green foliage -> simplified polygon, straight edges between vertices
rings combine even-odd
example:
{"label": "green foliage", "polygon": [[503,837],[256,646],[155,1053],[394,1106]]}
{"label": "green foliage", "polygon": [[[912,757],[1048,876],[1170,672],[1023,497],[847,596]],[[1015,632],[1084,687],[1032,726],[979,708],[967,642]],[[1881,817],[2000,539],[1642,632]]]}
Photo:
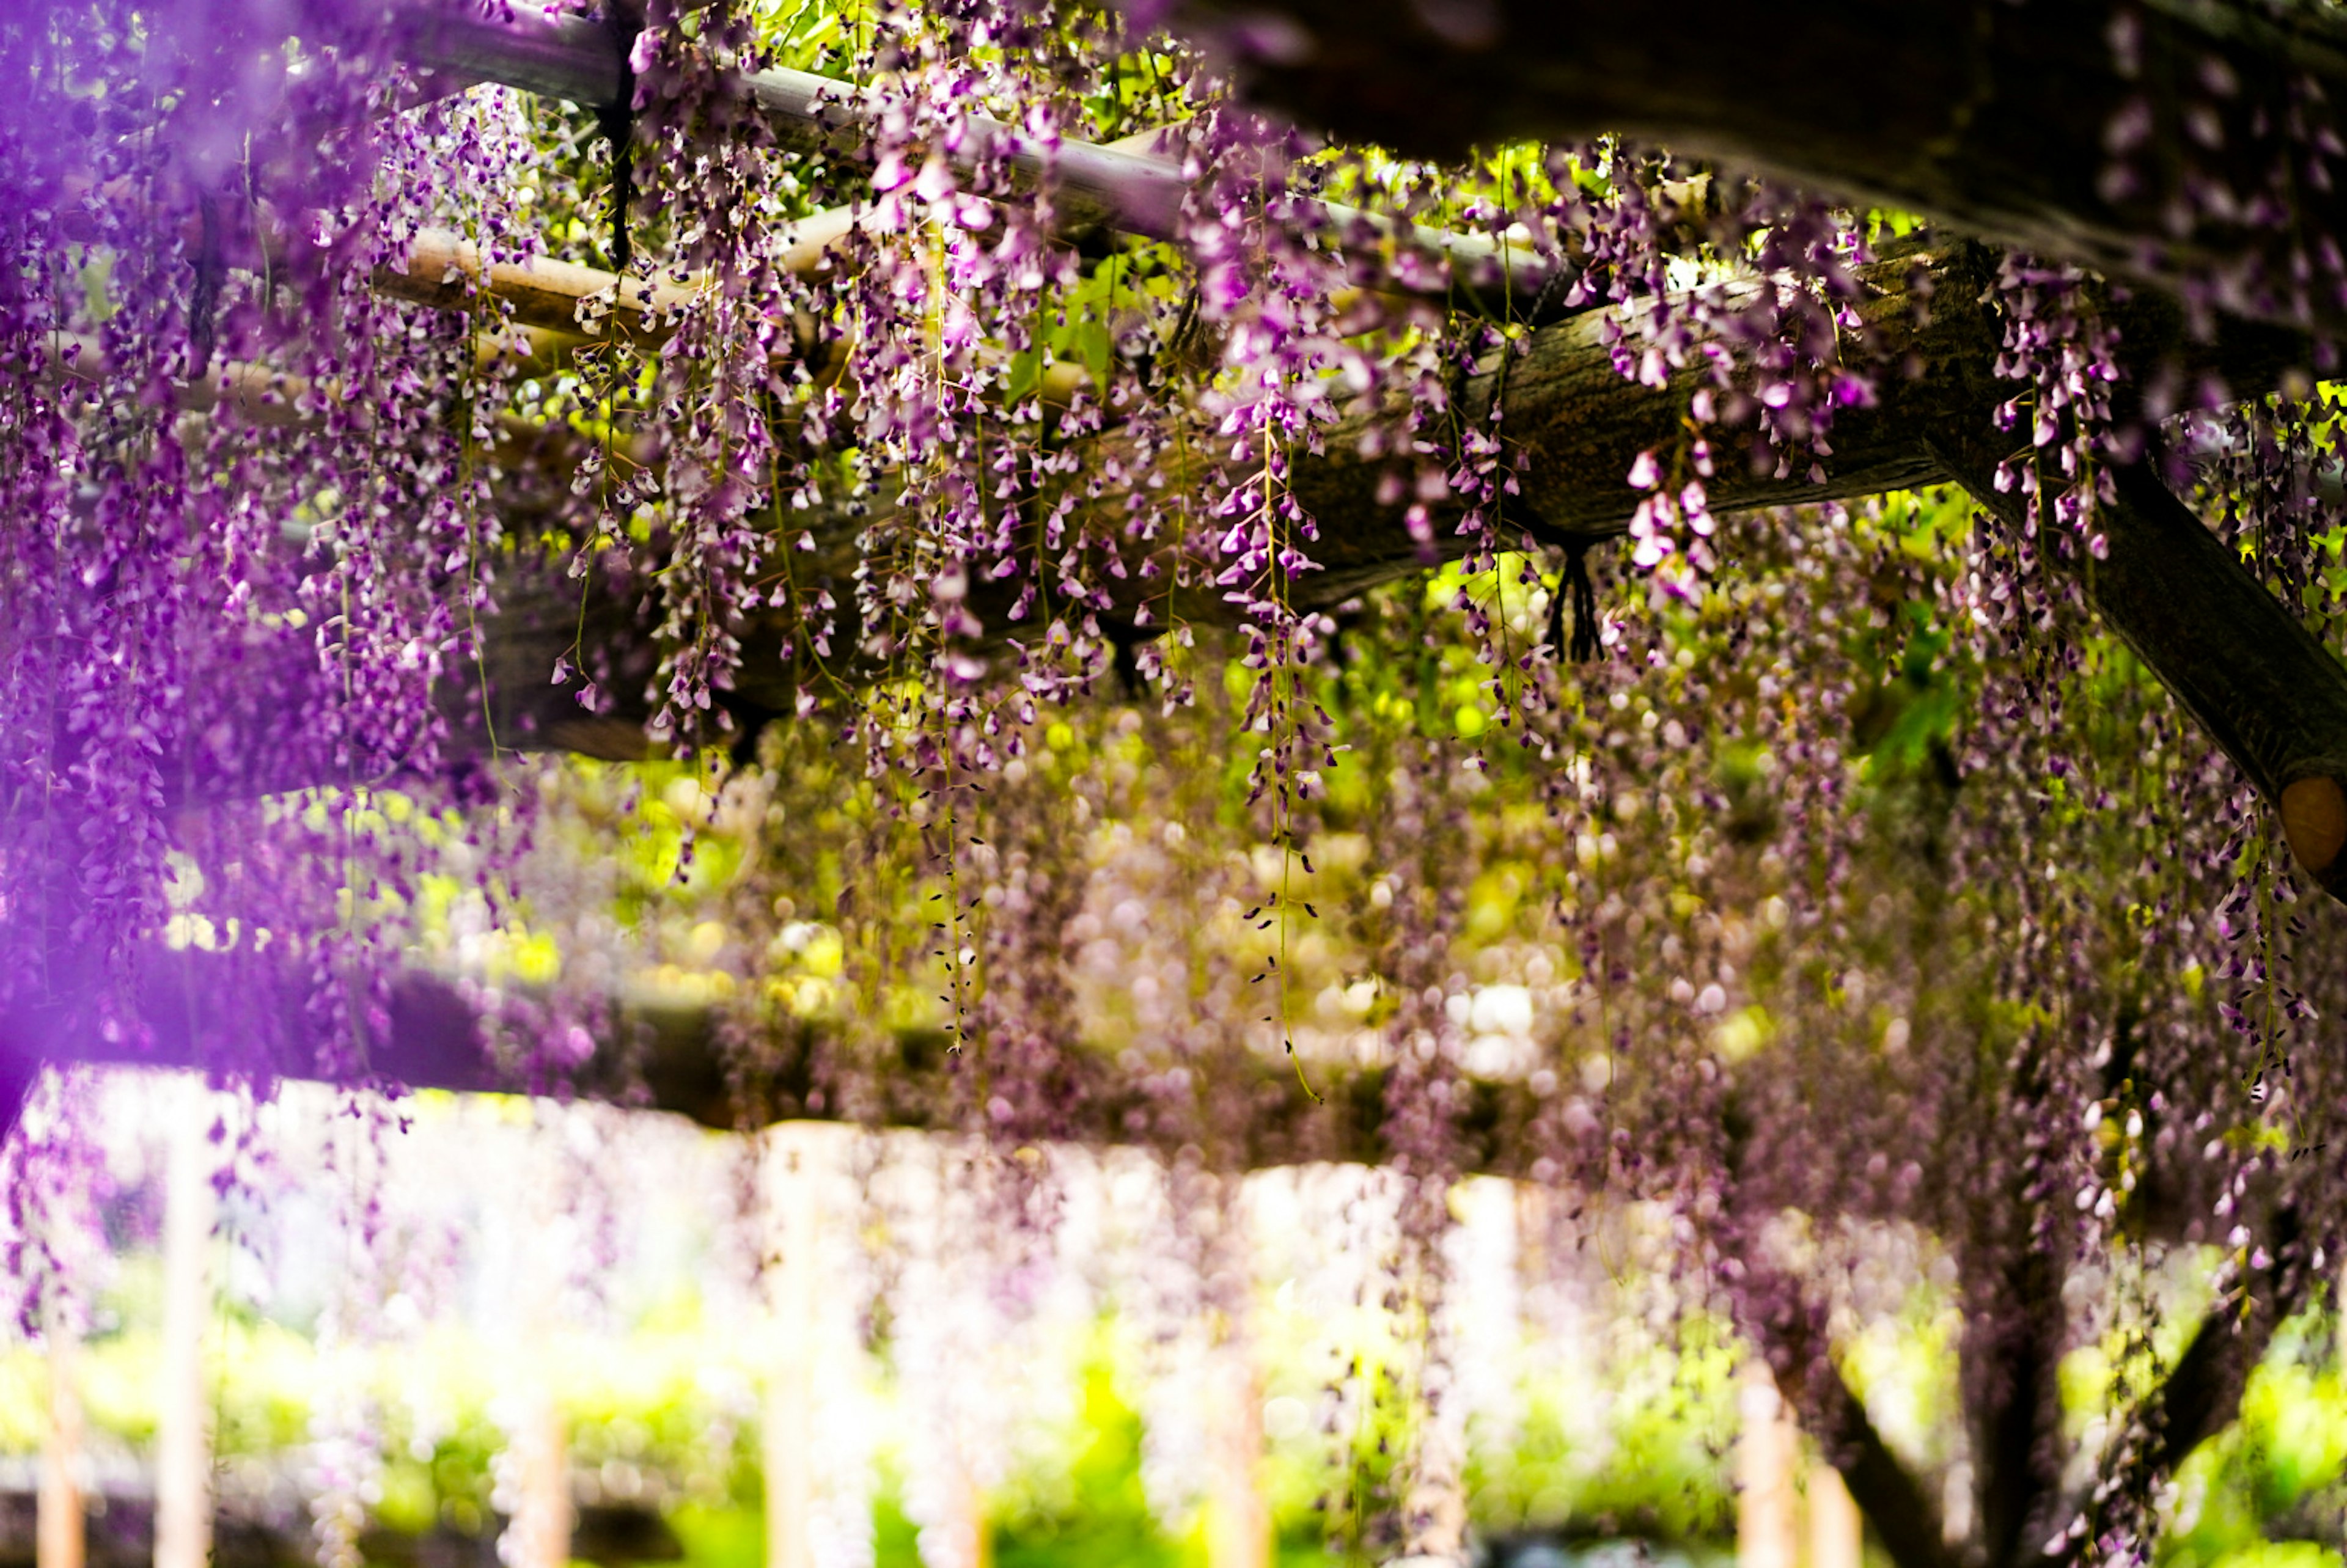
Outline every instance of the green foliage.
{"label": "green foliage", "polygon": [[1682,1328],[1677,1344],[1655,1344],[1605,1370],[1607,1422],[1592,1442],[1587,1412],[1594,1390],[1561,1380],[1528,1388],[1523,1421],[1501,1447],[1476,1444],[1469,1474],[1472,1517],[1484,1531],[1546,1530],[1605,1536],[1619,1534],[1684,1543],[1726,1539],[1733,1533],[1734,1501],[1725,1452],[1736,1429],[1736,1345],[1720,1326],[1698,1319]]}
{"label": "green foliage", "polygon": [[[1703,1544],[1732,1532],[1734,1508],[1727,1456],[1735,1430],[1737,1348],[1718,1326],[1698,1317],[1638,1350],[1618,1339],[1601,1374],[1556,1368],[1522,1386],[1520,1420],[1507,1432],[1471,1432],[1471,1517],[1483,1532],[1542,1530]],[[2347,1389],[2329,1317],[2296,1322],[2250,1382],[2238,1426],[2196,1455],[2179,1478],[2178,1527],[2161,1547],[2162,1568],[2319,1568],[2336,1553],[2318,1542],[2347,1504]],[[576,1379],[565,1401],[575,1465],[590,1471],[614,1460],[670,1479],[664,1512],[684,1546],[687,1568],[755,1568],[764,1551],[753,1431],[709,1450],[707,1392],[689,1372],[700,1325],[667,1310],[630,1337],[626,1351],[578,1362],[607,1374]],[[1122,1391],[1116,1327],[1104,1321],[1080,1370],[1080,1399],[1063,1431],[1015,1471],[989,1504],[997,1568],[1197,1568],[1204,1550],[1199,1524],[1171,1529],[1152,1512],[1142,1481],[1143,1419]],[[368,1364],[385,1463],[374,1520],[397,1532],[487,1528],[489,1463],[506,1440],[487,1413],[499,1360],[460,1337],[436,1335]],[[217,1444],[224,1460],[272,1458],[311,1440],[313,1399],[329,1378],[314,1343],[281,1325],[230,1316],[215,1326]],[[1365,1496],[1389,1483],[1393,1456],[1406,1445],[1407,1402],[1380,1399],[1336,1452],[1316,1430],[1275,1442],[1266,1475],[1283,1564],[1327,1563],[1356,1553],[1319,1501],[1335,1486]],[[1896,1412],[1885,1433],[1930,1469],[1947,1459],[1932,1438],[1952,1419],[1952,1314],[1932,1298],[1855,1345],[1849,1371],[1874,1408]],[[85,1347],[81,1381],[96,1443],[138,1450],[152,1441],[156,1344],[140,1299],[152,1292],[149,1258],[135,1255],[116,1295],[128,1326]],[[36,1352],[24,1347],[0,1358],[0,1452],[28,1454],[39,1444],[46,1374]],[[878,1568],[917,1568],[917,1532],[902,1512],[901,1483],[882,1488],[874,1514]],[[2075,1354],[2065,1369],[2065,1399],[2083,1422],[2100,1408],[2111,1367],[2093,1350]],[[1366,1370],[1390,1378],[1377,1344],[1363,1344]],[[2181,1325],[2157,1339],[2157,1353],[2172,1358],[2185,1337]],[[1281,1362],[1276,1385],[1309,1389]],[[1601,1432],[1589,1429],[1593,1405],[1607,1411]]]}
{"label": "green foliage", "polygon": [[2347,1513],[2347,1382],[2335,1341],[2339,1323],[2328,1315],[2309,1315],[2278,1337],[2274,1353],[2252,1374],[2236,1426],[2196,1453],[2178,1474],[2178,1525],[2162,1542],[2162,1568],[2322,1568],[2339,1563],[2339,1522]]}
{"label": "green foliage", "polygon": [[993,1523],[996,1568],[1078,1568],[1079,1564],[1116,1563],[1136,1568],[1178,1568],[1196,1556],[1168,1538],[1148,1507],[1141,1473],[1143,1426],[1140,1417],[1115,1389],[1113,1368],[1097,1354],[1083,1371],[1081,1408],[1063,1467],[1016,1488]]}
{"label": "green foliage", "polygon": [[669,1510],[664,1517],[683,1547],[682,1568],[763,1568],[766,1556],[763,1511],[742,1506],[688,1501]]}

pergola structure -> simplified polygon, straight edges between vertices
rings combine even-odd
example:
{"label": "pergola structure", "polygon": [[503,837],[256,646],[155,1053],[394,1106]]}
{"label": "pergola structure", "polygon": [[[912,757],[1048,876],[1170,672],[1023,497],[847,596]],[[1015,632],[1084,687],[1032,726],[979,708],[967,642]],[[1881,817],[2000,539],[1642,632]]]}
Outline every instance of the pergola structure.
{"label": "pergola structure", "polygon": [[[1897,367],[1876,406],[1847,412],[1817,475],[1726,466],[1710,499],[1716,512],[1861,497],[1952,481],[2009,523],[2021,503],[1992,482],[2009,441],[1992,418],[2012,390],[1993,374],[2002,330],[1984,297],[2004,242],[2086,261],[2129,282],[2105,303],[2132,392],[2163,379],[2206,401],[2260,396],[2328,367],[2342,288],[2288,270],[2330,228],[2320,191],[2303,193],[2293,230],[2198,224],[2182,242],[2149,186],[2120,198],[2098,183],[2106,123],[2130,102],[2172,118],[2190,109],[2147,85],[2191,77],[2228,125],[2287,119],[2291,92],[2347,90],[2347,35],[2317,8],[2200,7],[1912,7],[1854,4],[1807,10],[1798,30],[1743,6],[1632,20],[1551,8],[1520,21],[1469,5],[1506,47],[1447,38],[1393,15],[1368,34],[1296,8],[1316,42],[1302,64],[1262,67],[1261,92],[1341,134],[1456,153],[1477,138],[1623,128],[1781,172],[1809,186],[1913,209],[1959,234],[1877,261],[1863,279],[1879,361]],[[2153,462],[2123,469],[2088,599],[2278,809],[2301,866],[2335,893],[2347,879],[2347,672],[2214,541]],[[1556,302],[1573,261],[1312,202],[1288,216],[1426,262],[1453,302],[1540,322],[1526,362],[1460,388],[1462,402],[1499,406],[1525,458],[1524,528],[1545,543],[1618,537],[1638,500],[1620,477],[1677,430],[1695,373],[1648,388],[1614,372],[1604,311],[1564,313]],[[457,308],[486,291],[556,355],[580,333],[580,302],[609,301],[609,318],[591,330],[658,343],[692,281],[637,283],[590,268],[548,261],[487,267],[454,236],[427,237],[376,285],[399,299]],[[629,88],[610,33],[589,21],[500,25],[421,8],[404,32],[409,60],[446,83],[493,82],[600,107]],[[492,723],[506,743],[615,758],[644,755],[641,693],[616,682],[617,708],[589,720],[541,675],[575,634],[575,605],[534,602],[525,588],[488,631]],[[1328,528],[1304,605],[1327,608],[1430,561],[1359,449],[1358,417],[1296,468],[1296,498]],[[959,149],[1053,178],[1061,223],[1163,239],[1184,193],[1180,169],[1137,148],[1061,142],[1047,153],[1002,127],[996,146]],[[743,84],[787,145],[852,136],[858,100],[827,78],[774,69]],[[752,725],[794,712],[796,692],[758,651],[778,630],[744,626],[746,680],[733,700]],[[1769,58],[1755,29],[1788,59],[1829,58],[1854,94],[1756,91],[1751,60]],[[231,395],[264,421],[289,404],[264,369],[237,368],[187,393],[192,406]],[[620,668],[650,668],[651,631],[619,605],[597,605],[588,618]],[[852,207],[805,223],[791,264],[815,271],[857,215]],[[865,518],[816,520],[817,570],[848,558]],[[2204,181],[2233,174],[2250,190],[2260,142],[2236,133]],[[1683,26],[1749,45],[1685,54],[1672,46]],[[1184,613],[1202,625],[1235,618],[1230,606],[1202,593]],[[1095,461],[1118,455],[1113,431],[1093,438]],[[1436,529],[1437,555],[1467,548]],[[2112,63],[2122,33],[2133,64]]]}
{"label": "pergola structure", "polygon": [[[2347,94],[2347,30],[2321,8],[2245,5],[1991,8],[1853,3],[1808,8],[1799,30],[1741,6],[1704,7],[1694,18],[1471,6],[1472,26],[1386,5],[1339,22],[1307,5],[1289,8],[1308,43],[1247,67],[1255,93],[1339,133],[1450,154],[1487,137],[1625,128],[1944,222],[1864,271],[1862,316],[1886,375],[1878,403],[1840,415],[1830,456],[1802,474],[1726,461],[1709,491],[1715,512],[1845,499],[1952,481],[2000,520],[2019,527],[2022,498],[1996,489],[1993,470],[2014,439],[1998,429],[2000,326],[1986,295],[2005,242],[2075,258],[2127,280],[2100,299],[2119,342],[2124,398],[2162,382],[2207,403],[2304,388],[2332,359],[2329,335],[2347,285],[2304,277],[2304,254],[2330,231],[2320,190],[2302,192],[2293,226],[2198,224],[2182,239],[2156,190],[2115,190],[2104,146],[2111,116],[2139,101],[2155,116],[2154,143],[2198,105],[2230,125],[2268,128],[2305,95]],[[2347,897],[2347,671],[2209,531],[2170,482],[2188,471],[2154,453],[2116,473],[2117,501],[2099,513],[2109,552],[2085,575],[2086,596],[2276,810],[2298,862],[2321,886]],[[1620,536],[1639,498],[1620,477],[1680,430],[1694,371],[1651,387],[1616,374],[1608,312],[1558,304],[1575,260],[1308,201],[1286,217],[1415,261],[1431,297],[1531,322],[1531,351],[1502,377],[1495,362],[1458,391],[1462,405],[1497,407],[1525,459],[1521,526],[1540,543],[1598,542]],[[581,628],[622,674],[649,675],[659,651],[641,606],[523,579],[485,628],[485,673],[449,683],[448,714],[471,741],[619,760],[648,755],[644,682],[615,679],[592,716],[544,676]],[[684,276],[641,282],[570,262],[489,263],[455,235],[426,233],[374,284],[390,297],[455,310],[492,295],[530,335],[529,365],[548,367],[593,337],[661,343],[697,285]],[[395,28],[402,54],[442,91],[491,82],[600,108],[624,101],[631,80],[610,30],[585,19],[486,21],[464,10],[417,5]],[[1296,497],[1326,528],[1298,607],[1323,610],[1468,548],[1443,529],[1416,537],[1358,438],[1372,418],[1357,415],[1295,467]],[[1163,238],[1184,198],[1183,172],[1150,143],[1038,145],[1001,126],[957,151],[1052,179],[1061,225]],[[770,69],[743,84],[785,145],[850,145],[862,111],[854,90],[805,72]],[[415,1083],[482,1084],[466,1024],[421,980],[387,1069]],[[799,697],[787,661],[761,655],[783,632],[753,617],[737,630],[746,653],[729,706],[750,729],[793,715]],[[299,385],[261,365],[231,365],[180,392],[194,412],[228,402],[255,424],[298,420]],[[687,1021],[664,1020],[649,1081],[652,1102],[726,1122]],[[1825,96],[1755,91],[1754,61],[1832,58],[1846,91]],[[567,430],[509,427],[506,455],[523,476],[580,456]],[[814,515],[815,572],[845,576],[867,515]],[[853,206],[803,222],[789,266],[819,272],[860,215]],[[2217,135],[2200,179],[2260,178],[2255,135]],[[1201,591],[1181,608],[1198,625],[1240,619],[1223,597]],[[159,998],[163,1057],[188,1009]],[[15,1025],[16,1042],[58,1039],[59,1018]],[[285,787],[254,745],[256,773],[226,787]],[[1114,429],[1084,439],[1091,464],[1121,455]],[[1674,45],[1688,26],[1728,45],[1687,55]],[[1127,576],[1126,637],[1145,579]],[[1081,367],[1058,367],[1059,397],[1084,381]],[[1192,17],[1211,36],[1220,23],[1210,6]]]}
{"label": "pergola structure", "polygon": [[[1252,92],[1336,133],[1446,154],[1491,138],[1624,128],[1934,220],[1922,243],[1891,248],[1862,274],[1864,327],[1886,374],[1874,405],[1844,412],[1815,473],[1788,474],[1726,460],[1709,496],[1717,512],[1855,497],[1952,481],[2007,526],[2024,526],[2020,497],[1999,490],[2002,326],[1987,296],[2007,244],[2096,266],[2115,280],[2099,302],[2118,335],[2123,399],[2166,384],[2209,402],[2301,392],[2332,363],[2329,337],[2347,318],[2337,191],[2310,185],[2279,221],[2259,216],[2262,180],[2310,102],[2347,99],[2347,32],[2326,8],[2209,0],[2075,5],[1828,0],[1792,18],[1753,5],[1610,7],[1467,0],[1337,5],[1297,0],[1280,46],[1246,63]],[[2108,552],[2084,572],[2084,595],[2258,788],[2310,877],[2347,899],[2347,671],[2196,516],[2160,453],[2115,470],[2116,498],[2098,513]],[[1498,407],[1524,461],[1521,527],[1538,542],[1577,548],[1622,534],[1638,500],[1622,476],[1680,429],[1694,372],[1650,387],[1616,374],[1608,313],[1558,304],[1575,261],[1306,203],[1286,219],[1418,260],[1443,300],[1525,322],[1530,352],[1460,388],[1462,404]],[[509,583],[486,631],[486,669],[449,695],[451,722],[481,740],[612,759],[646,755],[644,680],[610,682],[616,706],[589,718],[545,676],[582,623],[574,590]],[[456,308],[494,294],[550,360],[598,333],[658,342],[693,281],[645,284],[571,264],[486,265],[454,239],[428,237],[374,284],[398,298]],[[1467,548],[1438,526],[1431,545],[1384,493],[1358,416],[1294,466],[1293,491],[1324,532],[1299,607],[1325,609]],[[419,6],[401,33],[406,59],[451,87],[487,81],[609,108],[632,89],[619,40],[589,22],[496,21]],[[1182,169],[1142,146],[1031,145],[1012,127],[962,149],[1052,182],[1062,223],[1166,239],[1185,194]],[[209,993],[200,954],[154,965],[141,999],[152,1033],[136,1043],[94,1038],[68,1005],[0,1019],[0,1054],[20,1093],[44,1059],[195,1063]],[[808,1043],[746,1094],[722,1066],[703,1017],[645,1017],[653,1043],[628,1084],[592,1085],[719,1125],[806,1113]],[[1804,1389],[1800,1402],[1901,1568],[1953,1568],[1929,1502],[1846,1389]],[[1310,1103],[1285,1072],[1266,1070],[1247,1159],[1377,1158],[1382,1079],[1366,1071]],[[414,1085],[510,1087],[479,1055],[475,1018],[454,988],[420,976],[403,988],[374,1070]],[[2167,1383],[2168,1464],[2228,1421],[2261,1338],[2204,1327]],[[776,70],[749,79],[746,92],[785,142],[835,145],[856,135],[858,97],[825,79]],[[732,717],[752,731],[798,711],[788,664],[761,656],[783,633],[752,617],[735,630],[746,651]],[[659,659],[658,629],[633,600],[598,599],[582,618],[612,669],[642,678]],[[2021,1560],[2034,1481],[2020,1463],[1983,1482],[1999,1509],[1983,1525],[1991,1568]],[[192,409],[230,399],[260,422],[289,406],[288,388],[264,367],[233,367],[183,392]],[[1507,1130],[1529,1114],[1514,1087],[1486,1083],[1465,1122],[1483,1168],[1506,1169]],[[2021,1449],[2053,1440],[2032,1364],[1989,1425]],[[815,569],[846,573],[868,518],[842,513],[811,520]],[[816,270],[854,212],[809,223],[792,264]],[[2131,183],[2108,171],[2136,147],[2190,149]],[[559,470],[566,433],[510,430],[509,440]],[[1203,5],[1182,19],[1239,41],[1265,35]],[[937,1040],[907,1040],[907,1080],[935,1069]],[[1237,617],[1217,595],[1184,606],[1201,625]],[[1117,456],[1115,430],[1083,438],[1090,466]],[[1133,596],[1103,617],[1137,639],[1138,572]],[[1124,1135],[1113,1099],[1100,1102],[1103,1140]],[[1797,88],[1824,61],[1834,93]],[[2188,187],[2201,207],[2175,220]]]}

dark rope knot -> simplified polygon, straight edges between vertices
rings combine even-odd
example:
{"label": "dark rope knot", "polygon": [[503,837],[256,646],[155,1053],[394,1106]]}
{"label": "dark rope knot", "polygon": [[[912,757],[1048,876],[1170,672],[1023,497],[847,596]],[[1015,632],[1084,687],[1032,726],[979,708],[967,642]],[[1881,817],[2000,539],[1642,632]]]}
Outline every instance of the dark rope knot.
{"label": "dark rope knot", "polygon": [[[1595,594],[1585,559],[1594,540],[1580,537],[1568,537],[1564,541],[1565,566],[1549,608],[1548,641],[1552,647],[1566,653],[1573,662],[1587,662],[1598,658],[1601,650]],[[1573,622],[1569,651],[1566,647],[1563,617],[1568,595],[1571,600]]]}
{"label": "dark rope knot", "polygon": [[634,112],[635,73],[632,61],[633,50],[643,26],[640,11],[623,0],[607,0],[603,22],[617,51],[619,77],[615,97],[594,109],[598,130],[610,146],[612,162],[611,207],[613,272],[625,274],[633,256],[627,213],[631,195],[634,152]]}
{"label": "dark rope knot", "polygon": [[207,374],[214,354],[219,297],[225,274],[220,219],[217,197],[208,192],[198,198],[200,227],[200,247],[194,261],[194,281],[189,313],[191,361],[189,379],[200,382]]}

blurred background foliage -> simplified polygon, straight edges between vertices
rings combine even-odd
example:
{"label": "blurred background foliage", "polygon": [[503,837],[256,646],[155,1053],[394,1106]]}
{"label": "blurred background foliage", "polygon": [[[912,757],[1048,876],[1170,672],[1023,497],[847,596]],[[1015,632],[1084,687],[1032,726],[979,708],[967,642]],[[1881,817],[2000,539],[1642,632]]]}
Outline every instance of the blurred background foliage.
{"label": "blurred background foliage", "polygon": [[[1703,1564],[1734,1559],[1737,1347],[1698,1320],[1657,1341],[1626,1322],[1596,1326],[1613,1343],[1573,1376],[1528,1345],[1517,1418],[1505,1431],[1472,1430],[1469,1485],[1474,1527],[1485,1543],[1544,1539],[1573,1555],[1626,1538]],[[436,1530],[476,1540],[493,1537],[510,1347],[466,1323],[413,1324],[396,1342],[336,1348],[321,1343],[317,1324],[270,1315],[230,1291],[209,1335],[218,1471],[224,1499],[265,1497],[299,1474],[319,1430],[321,1390],[365,1391],[383,1463],[365,1497],[375,1552]],[[757,1348],[708,1322],[687,1284],[613,1332],[572,1335],[559,1353],[574,1493],[588,1502],[656,1512],[675,1541],[659,1558],[699,1568],[757,1568],[764,1557],[756,1417]],[[2347,1401],[2333,1318],[2311,1316],[2294,1323],[2253,1379],[2237,1427],[2197,1454],[2178,1479],[2175,1523],[2158,1554],[2167,1568],[2312,1568],[2339,1561],[2338,1531],[2347,1509]],[[1040,1433],[1021,1437],[1016,1463],[984,1501],[997,1568],[1203,1568],[1204,1522],[1161,1520],[1145,1490],[1140,1327],[1106,1315],[1062,1351],[1077,1397]],[[1274,1290],[1255,1304],[1264,1353],[1268,1496],[1284,1568],[1331,1561],[1331,1493],[1378,1484],[1379,1453],[1399,1448],[1398,1401],[1337,1450],[1312,1426],[1318,1389],[1305,1345],[1322,1327]],[[133,1475],[153,1443],[160,1273],[151,1249],[124,1254],[77,1358],[91,1457],[101,1477]],[[1925,1449],[1946,1442],[1952,1314],[1942,1308],[1871,1329],[1851,1358],[1895,1445]],[[39,1451],[47,1409],[48,1369],[39,1348],[20,1343],[0,1354],[0,1466],[21,1471]],[[916,1568],[918,1531],[903,1508],[906,1455],[885,1444],[878,1452],[870,1533],[876,1568]],[[2111,1365],[2105,1347],[2075,1352],[2063,1379],[2075,1423],[2096,1421]],[[898,1395],[885,1357],[871,1363],[866,1397],[885,1407]],[[1390,1348],[1367,1331],[1353,1353],[1371,1358]]]}

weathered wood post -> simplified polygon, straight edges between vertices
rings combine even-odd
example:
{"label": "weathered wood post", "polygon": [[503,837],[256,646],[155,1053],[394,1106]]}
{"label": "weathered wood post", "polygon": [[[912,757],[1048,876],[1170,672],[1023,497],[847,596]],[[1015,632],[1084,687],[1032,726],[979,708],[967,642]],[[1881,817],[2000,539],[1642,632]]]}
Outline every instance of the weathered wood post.
{"label": "weathered wood post", "polygon": [[212,1304],[209,1253],[215,1210],[212,1161],[213,1097],[199,1080],[169,1085],[173,1111],[167,1168],[163,1252],[163,1321],[158,1408],[154,1568],[206,1568],[210,1548],[212,1503],[210,1415],[202,1351]]}
{"label": "weathered wood post", "polygon": [[64,1312],[53,1303],[48,1309],[45,1333],[48,1410],[45,1426],[36,1516],[36,1568],[84,1568],[86,1557],[86,1522],[80,1480],[83,1422],[77,1368],[78,1339]]}
{"label": "weathered wood post", "polygon": [[568,1474],[567,1431],[559,1402],[544,1367],[534,1368],[511,1443],[518,1467],[518,1496],[507,1533],[514,1545],[507,1568],[567,1568],[573,1516]]}
{"label": "weathered wood post", "polygon": [[[502,1553],[507,1568],[568,1568],[574,1520],[569,1474],[567,1429],[557,1389],[557,1358],[551,1348],[560,1329],[559,1302],[569,1263],[559,1246],[560,1183],[545,1153],[531,1149],[526,1192],[528,1234],[520,1248],[518,1320],[525,1337],[517,1358],[516,1415],[507,1440],[516,1491],[506,1535],[511,1551]],[[543,1142],[547,1123],[541,1114],[537,1125]]]}
{"label": "weathered wood post", "polygon": [[765,1535],[768,1568],[813,1568],[816,1482],[814,1445],[815,1368],[822,1336],[818,1299],[823,1177],[829,1171],[839,1128],[795,1122],[773,1128],[766,1133],[763,1162],[770,1238],[774,1250],[766,1274],[774,1341],[762,1421],[762,1456],[765,1490]]}
{"label": "weathered wood post", "polygon": [[1213,1364],[1214,1387],[1209,1404],[1211,1465],[1205,1520],[1208,1568],[1270,1568],[1273,1556],[1272,1522],[1262,1481],[1265,1440],[1262,1418],[1263,1390],[1250,1325],[1243,1320],[1227,1324]]}
{"label": "weathered wood post", "polygon": [[1805,1481],[1809,1568],[1863,1568],[1863,1520],[1840,1472],[1829,1463],[1817,1462],[1809,1466]]}
{"label": "weathered wood post", "polygon": [[1737,1444],[1737,1568],[1799,1568],[1799,1499],[1795,1485],[1799,1437],[1764,1362],[1749,1361],[1739,1396],[1741,1431]]}

